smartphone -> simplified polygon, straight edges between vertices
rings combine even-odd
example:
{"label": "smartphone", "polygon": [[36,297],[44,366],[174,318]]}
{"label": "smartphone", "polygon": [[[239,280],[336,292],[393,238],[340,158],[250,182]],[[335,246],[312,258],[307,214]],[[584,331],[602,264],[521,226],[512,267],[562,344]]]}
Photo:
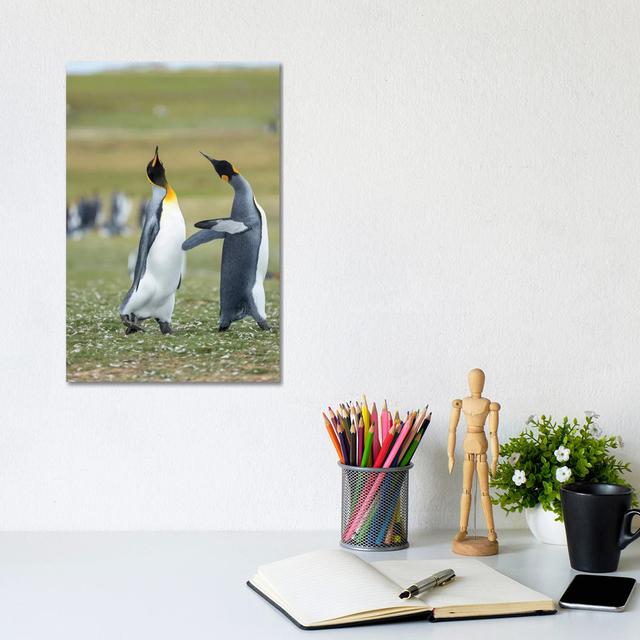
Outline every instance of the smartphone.
{"label": "smartphone", "polygon": [[565,608],[584,609],[621,612],[625,609],[636,582],[635,578],[594,575],[590,574],[577,574],[559,601],[560,606]]}

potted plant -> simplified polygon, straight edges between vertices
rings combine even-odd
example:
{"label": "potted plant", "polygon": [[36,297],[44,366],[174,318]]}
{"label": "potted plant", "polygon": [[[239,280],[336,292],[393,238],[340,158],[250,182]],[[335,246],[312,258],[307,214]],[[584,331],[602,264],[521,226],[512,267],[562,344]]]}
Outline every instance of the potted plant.
{"label": "potted plant", "polygon": [[[613,455],[612,450],[622,447],[621,437],[604,435],[597,421],[599,416],[592,412],[585,412],[586,418],[580,423],[575,417],[571,422],[567,416],[559,424],[550,416],[530,416],[522,433],[500,446],[500,460],[491,484],[497,491],[492,501],[507,512],[520,512],[524,509],[528,525],[535,537],[542,542],[553,544],[567,544],[562,518],[560,488],[564,483],[581,481],[600,482],[628,485],[623,479],[622,474],[629,471],[629,464],[621,461]],[[634,493],[634,505],[638,501]]]}

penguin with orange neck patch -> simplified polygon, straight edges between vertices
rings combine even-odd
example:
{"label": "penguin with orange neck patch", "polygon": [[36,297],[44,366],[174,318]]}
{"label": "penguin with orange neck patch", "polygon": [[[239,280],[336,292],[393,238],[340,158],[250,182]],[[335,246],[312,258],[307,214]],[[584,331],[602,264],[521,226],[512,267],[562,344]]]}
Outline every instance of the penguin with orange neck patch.
{"label": "penguin with orange neck patch", "polygon": [[186,251],[206,242],[218,239],[223,239],[220,288],[220,308],[219,331],[226,331],[231,323],[248,315],[252,316],[262,330],[270,329],[266,319],[264,283],[268,262],[268,240],[267,219],[264,211],[256,201],[250,184],[228,161],[214,159],[201,152],[204,157],[209,160],[221,179],[229,184],[234,190],[234,197],[230,217],[207,220],[196,223],[196,227],[202,229],[184,242],[183,247]]}
{"label": "penguin with orange neck patch", "polygon": [[147,176],[152,188],[152,196],[148,204],[140,240],[132,285],[120,305],[120,315],[128,334],[143,330],[140,324],[144,319],[155,318],[163,334],[172,333],[171,320],[175,302],[175,294],[180,285],[184,258],[182,246],[186,236],[185,223],[174,191],[167,181],[164,168],[158,156],[158,146],[154,156],[147,166]]}

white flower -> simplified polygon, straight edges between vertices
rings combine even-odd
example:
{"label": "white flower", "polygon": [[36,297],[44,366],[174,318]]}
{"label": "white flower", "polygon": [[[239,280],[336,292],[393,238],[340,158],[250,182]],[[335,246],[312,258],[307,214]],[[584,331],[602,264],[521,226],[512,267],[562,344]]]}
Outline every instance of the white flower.
{"label": "white flower", "polygon": [[563,466],[556,469],[556,480],[559,482],[566,482],[571,476],[571,470],[567,466]]}
{"label": "white flower", "polygon": [[601,437],[603,433],[600,427],[597,423],[593,423],[589,425],[588,429],[590,434],[595,438],[599,438]]}
{"label": "white flower", "polygon": [[519,470],[515,470],[513,476],[512,475],[512,480],[516,486],[520,486],[526,482],[526,477],[524,471]]}
{"label": "white flower", "polygon": [[600,415],[592,411],[585,411],[585,416],[592,418],[594,420],[596,420],[600,418]]}
{"label": "white flower", "polygon": [[520,458],[521,454],[518,452],[514,452],[509,456],[508,460],[508,464],[512,466],[513,466],[517,463]]}
{"label": "white flower", "polygon": [[527,419],[525,423],[527,425],[531,424],[535,424],[536,418],[537,417],[533,414],[531,414]]}
{"label": "white flower", "polygon": [[564,462],[568,460],[570,455],[570,450],[567,448],[561,445],[554,452],[556,459],[560,462]]}

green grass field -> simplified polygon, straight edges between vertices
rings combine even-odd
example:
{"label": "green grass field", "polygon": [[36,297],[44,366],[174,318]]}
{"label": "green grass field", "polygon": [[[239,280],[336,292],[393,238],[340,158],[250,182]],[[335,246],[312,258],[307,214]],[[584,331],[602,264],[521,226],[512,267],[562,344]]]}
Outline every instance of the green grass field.
{"label": "green grass field", "polygon": [[[123,190],[135,203],[129,224],[135,232],[127,237],[109,238],[93,232],[80,239],[67,241],[67,380],[72,381],[109,381],[274,382],[280,381],[280,219],[280,147],[277,123],[280,100],[279,69],[225,69],[172,72],[159,70],[122,72],[67,77],[67,193],[69,202],[98,190],[108,213],[110,194],[115,189]],[[251,318],[233,323],[227,333],[218,333],[219,292],[221,241],[202,245],[187,254],[187,270],[177,297],[173,320],[174,335],[162,336],[154,321],[145,322],[146,332],[125,336],[117,308],[130,285],[126,258],[138,244],[137,207],[141,197],[150,195],[145,169],[157,143],[170,185],[174,186],[187,226],[187,236],[194,232],[193,222],[206,218],[228,216],[234,191],[221,180],[198,151],[232,162],[251,183],[257,198],[267,214],[270,240],[269,271],[277,276],[266,281],[267,315],[272,331],[262,332]]]}

